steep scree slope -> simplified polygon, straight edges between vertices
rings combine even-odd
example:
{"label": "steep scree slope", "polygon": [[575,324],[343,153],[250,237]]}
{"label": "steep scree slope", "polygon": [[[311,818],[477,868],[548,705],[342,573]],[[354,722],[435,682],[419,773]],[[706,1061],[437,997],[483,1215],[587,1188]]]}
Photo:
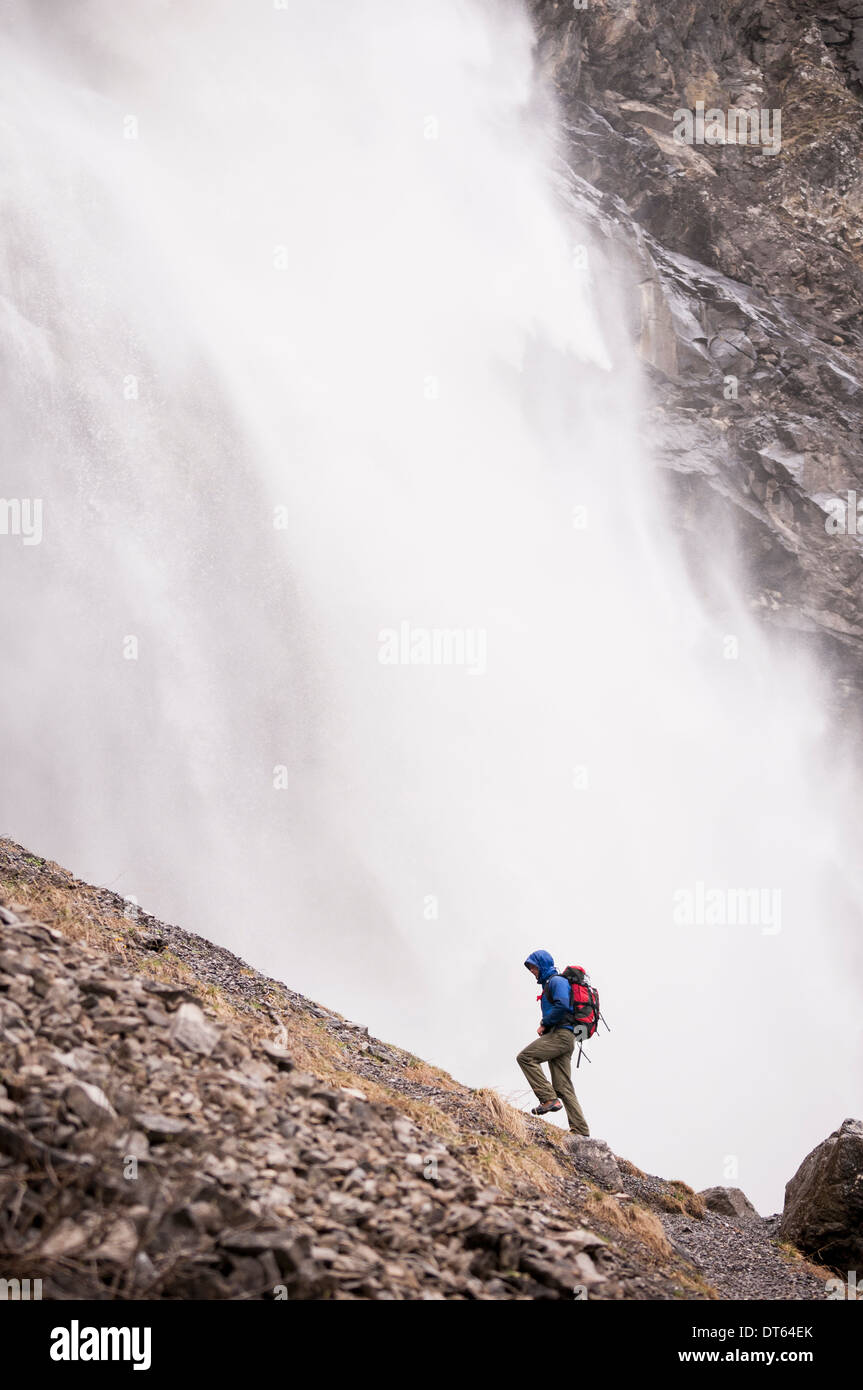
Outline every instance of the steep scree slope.
{"label": "steep scree slope", "polygon": [[131,908],[117,894],[83,884],[60,868],[0,839],[0,1278],[42,1279],[44,1298],[670,1299],[726,1296],[822,1298],[824,1273],[772,1242],[767,1222],[745,1233],[709,1211],[687,1185],[648,1177],[623,1160],[620,1191],[605,1191],[578,1167],[564,1133],[516,1112],[492,1092],[475,1091],[246,966],[228,951]]}

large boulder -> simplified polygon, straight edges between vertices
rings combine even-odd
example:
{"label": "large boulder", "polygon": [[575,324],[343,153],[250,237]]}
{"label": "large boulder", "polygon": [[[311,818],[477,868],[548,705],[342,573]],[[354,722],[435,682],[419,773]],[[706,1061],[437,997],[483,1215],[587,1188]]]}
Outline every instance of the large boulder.
{"label": "large boulder", "polygon": [[596,1183],[613,1191],[620,1191],[623,1184],[622,1176],[615,1156],[606,1141],[591,1137],[571,1134],[568,1139],[568,1147],[577,1170]]}
{"label": "large boulder", "polygon": [[859,1269],[863,1259],[863,1121],[847,1118],[841,1126],[809,1154],[787,1186],[780,1230],[782,1237],[827,1265],[840,1270]]}
{"label": "large boulder", "polygon": [[740,1188],[733,1187],[715,1186],[703,1190],[700,1194],[708,1209],[738,1224],[753,1221],[761,1221],[759,1213]]}

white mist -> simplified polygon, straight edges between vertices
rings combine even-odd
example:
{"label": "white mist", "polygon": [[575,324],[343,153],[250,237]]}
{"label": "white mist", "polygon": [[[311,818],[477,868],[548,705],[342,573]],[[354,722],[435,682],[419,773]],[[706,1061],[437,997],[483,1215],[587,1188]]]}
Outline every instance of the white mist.
{"label": "white mist", "polygon": [[[851,956],[857,897],[855,772],[839,755],[816,674],[775,654],[735,599],[731,573],[718,618],[706,615],[684,576],[639,421],[639,388],[603,257],[557,202],[553,121],[532,76],[530,25],[518,8],[443,0],[324,2],[274,9],[239,2],[122,7],[90,0],[65,13],[36,4],[7,7],[4,166],[7,209],[0,290],[7,389],[2,496],[43,498],[43,540],[28,549],[1,536],[3,832],[244,955],[250,962],[466,1079],[527,1100],[513,1056],[536,1029],[535,985],[520,963],[537,946],[592,970],[614,1031],[596,1043],[576,1082],[592,1130],[645,1168],[695,1184],[734,1182],[768,1211],[807,1150],[860,1105],[859,944]],[[697,885],[781,892],[781,929],[674,921],[675,894]],[[444,632],[451,661],[381,662],[382,634],[405,626],[419,656]]]}

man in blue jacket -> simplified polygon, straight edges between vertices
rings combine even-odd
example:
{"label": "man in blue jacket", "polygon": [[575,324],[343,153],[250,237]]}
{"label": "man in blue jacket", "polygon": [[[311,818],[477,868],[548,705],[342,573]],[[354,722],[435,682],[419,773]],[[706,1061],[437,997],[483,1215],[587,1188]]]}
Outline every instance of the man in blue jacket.
{"label": "man in blue jacket", "polygon": [[[542,1022],[539,1027],[537,1040],[527,1045],[517,1056],[517,1062],[540,1103],[530,1113],[542,1115],[565,1108],[571,1133],[589,1136],[589,1128],[573,1088],[571,1077],[571,1061],[575,1043],[569,982],[558,974],[552,956],[545,950],[536,950],[523,963],[542,986],[541,1005]],[[551,1078],[551,1085],[541,1067],[548,1061]]]}

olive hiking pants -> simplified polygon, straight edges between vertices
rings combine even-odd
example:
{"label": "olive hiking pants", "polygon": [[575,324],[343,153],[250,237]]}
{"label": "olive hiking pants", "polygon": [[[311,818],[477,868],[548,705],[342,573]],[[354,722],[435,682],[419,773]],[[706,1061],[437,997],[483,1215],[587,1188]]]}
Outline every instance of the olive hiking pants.
{"label": "olive hiking pants", "polygon": [[[543,1103],[558,1097],[562,1100],[568,1120],[570,1131],[585,1136],[589,1136],[589,1128],[573,1088],[571,1076],[571,1063],[575,1040],[573,1032],[567,1028],[559,1028],[539,1036],[518,1054],[517,1061],[527,1081],[539,1101]],[[542,1068],[543,1062],[548,1062],[551,1079],[550,1084]]]}

